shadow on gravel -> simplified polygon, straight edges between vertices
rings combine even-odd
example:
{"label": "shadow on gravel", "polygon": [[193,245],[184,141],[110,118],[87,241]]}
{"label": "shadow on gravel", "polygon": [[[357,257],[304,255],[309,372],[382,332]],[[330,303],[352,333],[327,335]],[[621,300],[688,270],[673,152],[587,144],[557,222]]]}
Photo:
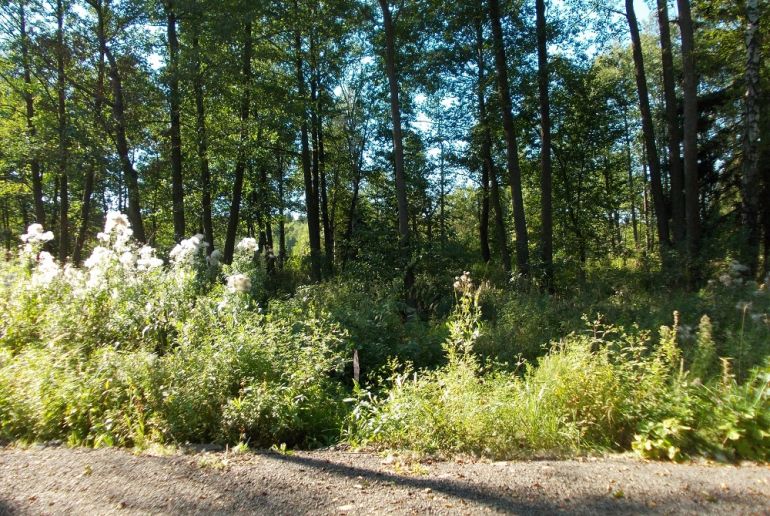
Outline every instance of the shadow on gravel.
{"label": "shadow on gravel", "polygon": [[580,512],[604,512],[637,514],[650,512],[650,508],[644,504],[624,499],[587,498],[582,500],[573,498],[566,505],[540,501],[525,500],[518,498],[516,492],[505,493],[495,489],[486,489],[475,486],[467,482],[461,482],[452,480],[410,477],[364,468],[344,465],[314,458],[288,455],[269,454],[262,457],[295,464],[308,468],[313,468],[353,479],[362,478],[370,482],[389,483],[417,490],[430,489],[434,492],[482,505],[494,510],[522,514],[551,514],[579,508]]}
{"label": "shadow on gravel", "polygon": [[14,507],[4,500],[0,499],[0,515],[4,516],[7,515],[17,514],[19,512]]}

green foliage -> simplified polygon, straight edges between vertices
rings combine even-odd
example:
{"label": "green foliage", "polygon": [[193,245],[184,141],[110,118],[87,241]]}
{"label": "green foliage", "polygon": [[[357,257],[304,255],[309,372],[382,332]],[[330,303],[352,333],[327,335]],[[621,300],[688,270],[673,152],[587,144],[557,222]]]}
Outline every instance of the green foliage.
{"label": "green foliage", "polygon": [[[687,380],[692,374],[682,368],[678,313],[673,326],[660,328],[658,341],[653,341],[649,332],[635,328],[631,331],[587,319],[588,330],[572,334],[558,342],[537,363],[527,364],[520,373],[494,365],[482,367],[473,349],[485,327],[480,322],[479,292],[469,282],[461,291],[456,309],[449,322],[450,336],[444,345],[448,363],[437,370],[416,372],[409,366],[393,365],[387,391],[378,395],[359,389],[348,423],[348,437],[353,443],[412,449],[420,452],[449,454],[469,453],[497,458],[513,458],[533,453],[632,448],[645,457],[675,460],[694,454],[705,454],[724,459],[766,459],[770,427],[767,369],[755,369],[747,382],[740,384],[727,374],[707,382]],[[694,364],[703,377],[714,359],[708,319],[703,319]]]}
{"label": "green foliage", "polygon": [[346,332],[323,315],[311,318],[287,303],[274,302],[271,315],[265,315],[256,300],[263,297],[264,266],[255,259],[253,242],[243,241],[232,265],[221,267],[204,253],[205,246],[197,236],[183,242],[171,253],[171,265],[164,265],[146,248],[137,249],[132,243],[127,223],[118,215],[118,224],[105,232],[106,247],[98,248],[86,264],[88,269],[61,268],[35,243],[22,251],[19,262],[2,265],[6,285],[0,297],[4,309],[0,337],[0,439],[44,440],[61,439],[73,444],[146,446],[153,442],[219,441],[232,443],[249,442],[262,447],[278,442],[308,445],[335,441],[343,415],[341,386],[337,380],[349,358]]}

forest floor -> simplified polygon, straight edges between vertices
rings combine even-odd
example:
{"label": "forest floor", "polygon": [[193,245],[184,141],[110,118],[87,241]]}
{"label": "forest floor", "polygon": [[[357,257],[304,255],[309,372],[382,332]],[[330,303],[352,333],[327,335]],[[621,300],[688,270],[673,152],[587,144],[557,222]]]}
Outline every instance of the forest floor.
{"label": "forest floor", "polygon": [[0,448],[0,514],[173,514],[184,513],[330,514],[435,513],[466,514],[500,512],[524,514],[585,513],[770,514],[770,466],[749,464],[739,466],[704,463],[678,464],[646,462],[626,456],[510,462],[491,462],[468,459],[448,461],[410,461],[398,457],[334,450],[286,453],[266,452],[247,453],[205,452],[137,455],[123,449],[75,449],[39,446],[26,449]]}

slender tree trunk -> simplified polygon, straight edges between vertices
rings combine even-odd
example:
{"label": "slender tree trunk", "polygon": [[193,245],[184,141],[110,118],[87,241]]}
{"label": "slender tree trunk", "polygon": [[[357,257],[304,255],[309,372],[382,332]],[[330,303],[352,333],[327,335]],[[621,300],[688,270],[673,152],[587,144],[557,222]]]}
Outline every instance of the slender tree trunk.
{"label": "slender tree trunk", "polygon": [[362,175],[365,139],[362,137],[360,146],[356,148],[357,156],[353,156],[353,144],[349,142],[349,149],[351,153],[351,163],[353,167],[353,181],[351,199],[348,215],[347,225],[344,237],[345,249],[343,256],[342,268],[344,269],[347,262],[353,259],[355,255],[352,241],[354,233],[357,215],[357,206]]}
{"label": "slender tree trunk", "polygon": [[194,61],[193,86],[196,109],[196,120],[197,154],[200,170],[202,222],[203,230],[206,240],[210,245],[208,251],[214,250],[214,234],[212,218],[212,193],[211,176],[209,167],[208,144],[204,98],[203,74],[201,64],[201,55],[199,41],[198,26],[192,41]]}
{"label": "slender tree trunk", "polygon": [[528,240],[521,180],[521,175],[516,138],[507,70],[507,62],[503,39],[500,9],[498,0],[488,0],[489,12],[491,23],[499,94],[501,103],[502,119],[507,149],[506,158],[511,191],[516,239],[516,259],[518,271],[523,276],[529,276],[529,257]]}
{"label": "slender tree trunk", "polygon": [[[100,46],[106,57],[109,65],[109,74],[113,96],[112,111],[117,152],[123,173],[128,195],[128,216],[132,226],[135,238],[142,243],[146,241],[144,226],[141,213],[138,175],[131,162],[129,155],[129,148],[126,133],[125,102],[121,77],[117,61],[107,44],[106,31],[99,34]],[[104,27],[106,15],[104,5],[100,2],[96,2],[99,27]]]}
{"label": "slender tree trunk", "polygon": [[302,107],[301,134],[301,159],[304,181],[306,209],[311,259],[311,279],[316,282],[322,280],[320,225],[319,221],[318,198],[313,179],[312,162],[308,132],[309,132],[307,110],[305,103],[307,99],[307,95],[302,56],[302,39],[298,29],[295,34],[296,67],[298,94]]}
{"label": "slender tree trunk", "polygon": [[633,168],[633,164],[628,120],[626,110],[624,105],[623,113],[626,159],[627,159],[629,198],[630,198],[632,226],[635,248],[639,248],[639,237],[636,204],[636,193],[634,185]]}
{"label": "slender tree trunk", "polygon": [[749,266],[752,276],[756,275],[758,266],[759,248],[761,239],[760,220],[760,188],[759,165],[760,143],[760,75],[761,61],[759,37],[759,15],[758,0],[748,0],[746,9],[747,23],[746,37],[747,59],[745,74],[746,89],[743,146],[742,185],[742,225],[744,236],[742,261]]}
{"label": "slender tree trunk", "polygon": [[252,69],[251,65],[252,53],[252,23],[247,21],[244,25],[244,37],[242,53],[242,68],[241,72],[243,89],[240,110],[240,135],[235,168],[235,176],[229,217],[224,250],[224,259],[225,263],[231,263],[234,253],[235,241],[240,220],[240,211],[243,189],[244,175],[248,160],[249,132],[249,124],[252,78]]}
{"label": "slender tree trunk", "polygon": [[286,259],[286,252],[285,211],[284,188],[284,169],[283,156],[280,151],[276,151],[278,155],[277,157],[278,167],[278,209],[279,223],[278,227],[279,235],[279,245],[278,260],[279,268],[283,269]]}
{"label": "slender tree trunk", "polygon": [[35,218],[38,223],[45,225],[45,209],[43,199],[42,174],[36,148],[36,140],[37,132],[34,122],[35,113],[34,104],[34,98],[32,92],[31,69],[29,50],[30,44],[27,29],[27,21],[25,7],[27,3],[23,0],[19,2],[20,35],[22,56],[23,77],[25,88],[24,92],[27,140],[30,147],[30,164]]}
{"label": "slender tree trunk", "polygon": [[414,274],[412,269],[409,265],[411,245],[410,240],[409,217],[404,164],[404,156],[399,95],[399,82],[396,65],[395,32],[389,6],[389,0],[379,0],[383,16],[385,39],[385,62],[390,94],[390,108],[392,121],[393,153],[395,176],[395,186],[398,209],[398,225],[400,238],[401,256],[405,266],[404,288],[409,293],[414,285]]}
{"label": "slender tree trunk", "polygon": [[127,212],[134,232],[134,237],[142,243],[146,240],[140,205],[140,195],[137,172],[130,160],[128,142],[126,134],[126,126],[124,97],[121,78],[117,63],[109,48],[105,48],[105,54],[110,65],[110,76],[113,93],[113,113],[117,152],[121,163],[127,192],[128,202]]}
{"label": "slender tree trunk", "polygon": [[477,92],[479,112],[479,121],[482,130],[481,149],[483,164],[490,186],[490,198],[491,206],[494,212],[494,220],[495,236],[500,254],[502,265],[506,273],[511,273],[511,265],[504,222],[504,216],[500,196],[497,172],[492,155],[492,138],[486,106],[485,95],[486,74],[485,69],[484,42],[482,21],[479,16],[476,20],[476,54],[478,75],[477,84]]}
{"label": "slender tree trunk", "polygon": [[172,171],[172,204],[175,240],[179,243],[185,236],[184,190],[183,184],[180,109],[179,74],[178,58],[179,46],[177,35],[177,23],[174,0],[166,0],[168,51],[169,59],[167,72],[168,76],[170,115],[171,173]]}
{"label": "slender tree trunk", "polygon": [[59,259],[61,263],[65,262],[69,256],[70,241],[69,210],[68,159],[68,125],[66,107],[66,98],[64,29],[64,9],[63,0],[57,0],[56,5],[57,31],[56,35],[57,45],[57,107],[58,129],[58,156],[60,205],[59,206]]}
{"label": "slender tree trunk", "polygon": [[552,193],[551,130],[549,88],[549,77],[547,47],[547,32],[544,0],[536,0],[536,25],[538,48],[538,81],[540,105],[541,129],[541,214],[542,224],[541,247],[541,258],[544,269],[544,287],[549,291],[554,291],[553,248]]}
{"label": "slender tree trunk", "polygon": [[319,109],[318,141],[319,145],[319,156],[320,200],[321,216],[324,234],[324,246],[328,272],[333,274],[334,266],[334,228],[331,220],[330,215],[326,174],[326,156],[324,144],[323,117]]}
{"label": "slender tree trunk", "polygon": [[697,133],[697,121],[698,117],[697,100],[697,79],[695,65],[693,27],[689,0],[677,0],[682,44],[683,76],[683,105],[684,127],[683,132],[685,191],[688,264],[689,287],[694,288],[698,279],[698,266],[696,262],[699,256],[700,244],[700,214],[699,191]]}
{"label": "slender tree trunk", "polygon": [[668,0],[657,0],[659,30],[660,28],[660,38],[667,131],[667,135],[670,181],[670,188],[672,223],[672,233],[675,244],[680,245],[684,244],[686,231],[685,222],[685,210],[684,181],[680,151],[681,133],[678,117],[671,41],[668,11]]}
{"label": "slender tree trunk", "polygon": [[491,254],[489,240],[490,198],[489,200],[490,190],[489,170],[485,163],[482,162],[480,212],[479,230],[480,248],[483,261],[487,264],[491,259]]}
{"label": "slender tree trunk", "polygon": [[651,190],[656,218],[656,225],[661,253],[665,257],[665,252],[669,244],[669,230],[664,198],[659,158],[655,140],[655,134],[649,100],[646,75],[637,20],[633,5],[633,0],[626,0],[626,10],[631,37],[637,88],[642,122],[642,126],[651,179]]}
{"label": "slender tree trunk", "polygon": [[[73,253],[73,262],[78,265],[81,261],[82,251],[86,240],[90,221],[92,199],[97,170],[101,169],[104,164],[104,158],[101,153],[101,148],[93,143],[92,162],[85,174],[80,219],[80,226]],[[94,95],[94,126],[98,127],[103,124],[104,81],[105,77],[105,54],[100,48],[97,69],[97,80]],[[101,17],[97,19],[98,25],[97,31],[100,35],[104,33],[103,21]],[[99,40],[103,39],[99,35]]]}

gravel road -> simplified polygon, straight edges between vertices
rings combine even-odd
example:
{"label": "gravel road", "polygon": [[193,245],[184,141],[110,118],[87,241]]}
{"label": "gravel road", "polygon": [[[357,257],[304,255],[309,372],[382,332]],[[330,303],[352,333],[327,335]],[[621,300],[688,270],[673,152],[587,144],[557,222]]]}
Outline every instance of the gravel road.
{"label": "gravel road", "polygon": [[770,514],[770,468],[766,465],[733,465],[651,463],[621,456],[553,461],[490,462],[469,460],[416,462],[397,457],[339,451],[298,452],[289,454],[266,452],[237,454],[221,452],[202,452],[165,456],[137,455],[123,449],[71,449],[63,447],[35,447],[30,449],[0,448],[0,514],[218,514],[243,513],[268,514],[472,514],[494,512],[523,514],[588,513]]}

